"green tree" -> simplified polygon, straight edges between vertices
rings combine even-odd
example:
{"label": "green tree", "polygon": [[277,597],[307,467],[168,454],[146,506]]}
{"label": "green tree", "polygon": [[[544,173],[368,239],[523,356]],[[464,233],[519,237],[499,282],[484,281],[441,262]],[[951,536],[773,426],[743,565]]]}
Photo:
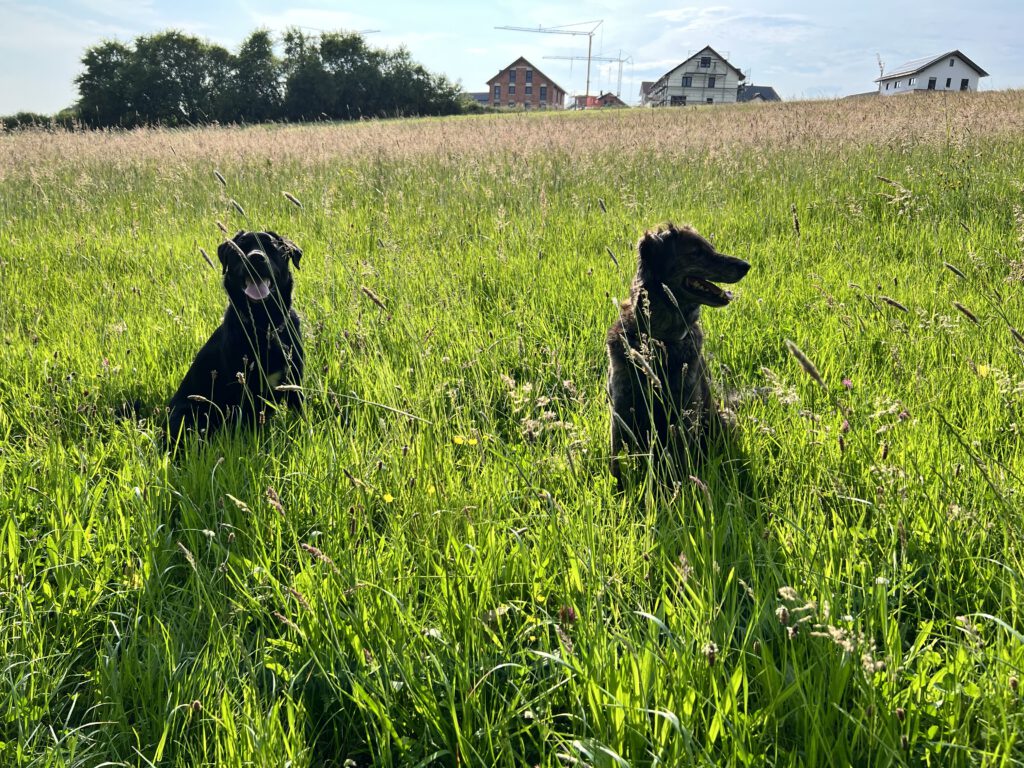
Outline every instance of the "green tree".
{"label": "green tree", "polygon": [[443,76],[434,75],[413,60],[406,48],[390,51],[370,48],[357,33],[328,32],[318,36],[305,35],[299,28],[290,28],[283,36],[284,58],[275,57],[272,35],[266,29],[253,32],[234,54],[219,46],[173,30],[135,38],[134,47],[108,41],[88,49],[82,59],[84,70],[76,79],[80,96],[77,108],[83,122],[90,126],[181,125],[213,122],[254,122],[278,119],[296,120],[353,119],[369,116],[432,115],[460,112],[459,88]]}
{"label": "green tree", "polygon": [[297,28],[290,28],[284,34],[286,86],[284,101],[284,115],[287,119],[301,121],[334,117],[335,103],[330,74],[326,70],[321,59],[319,41],[316,37],[306,35]]}
{"label": "green tree", "polygon": [[126,71],[134,52],[124,44],[113,41],[105,41],[86,50],[82,60],[84,71],[75,78],[80,97],[78,104],[80,118],[84,124],[93,127],[121,125],[133,109],[128,97],[128,83]]}
{"label": "green tree", "polygon": [[272,37],[269,31],[261,29],[252,33],[241,45],[235,58],[235,65],[224,120],[231,121],[258,122],[279,119],[282,115],[283,101],[282,78],[282,64],[274,54]]}
{"label": "green tree", "polygon": [[218,117],[218,108],[224,97],[224,92],[230,81],[234,65],[232,55],[224,49],[177,31],[170,31],[136,38],[135,51],[127,70],[131,100],[137,114],[137,122],[145,124],[161,123],[167,125],[194,124],[210,122]]}
{"label": "green tree", "polygon": [[382,80],[381,62],[382,52],[370,49],[362,36],[354,33],[323,33],[320,42],[320,57],[325,70],[329,73],[333,95],[334,117],[341,119],[357,119],[363,116],[377,114]]}

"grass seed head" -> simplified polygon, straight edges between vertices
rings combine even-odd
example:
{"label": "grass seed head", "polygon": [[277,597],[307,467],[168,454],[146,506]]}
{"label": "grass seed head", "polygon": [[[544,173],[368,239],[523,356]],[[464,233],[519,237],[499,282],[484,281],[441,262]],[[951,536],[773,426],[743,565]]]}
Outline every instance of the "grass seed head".
{"label": "grass seed head", "polygon": [[716,643],[710,640],[704,647],[702,651],[707,661],[709,666],[714,666],[716,662],[717,656],[719,649]]}
{"label": "grass seed head", "polygon": [[361,286],[361,290],[378,308],[387,313],[387,308],[382,300],[373,290],[366,286]]}
{"label": "grass seed head", "polygon": [[283,194],[286,199],[298,208],[302,209],[303,207],[302,203],[295,197],[290,193],[284,190]]}
{"label": "grass seed head", "polygon": [[959,311],[973,323],[978,326],[979,321],[976,315],[972,312],[969,309],[959,302],[954,301],[953,304]]}
{"label": "grass seed head", "polygon": [[285,516],[285,511],[281,502],[279,496],[273,487],[268,486],[266,493],[268,501],[273,508],[283,517]]}
{"label": "grass seed head", "polygon": [[273,611],[272,613],[275,618],[281,623],[287,626],[293,630],[298,631],[297,625],[288,618],[281,613],[277,611]]}
{"label": "grass seed head", "polygon": [[791,340],[785,338],[785,344],[790,353],[795,357],[805,372],[817,383],[824,389],[826,386],[824,380],[816,367],[799,347]]}
{"label": "grass seed head", "polygon": [[909,312],[908,308],[904,305],[892,298],[884,295],[881,297],[882,301],[899,310],[905,313]]}
{"label": "grass seed head", "polygon": [[966,279],[966,275],[962,271],[952,264],[944,261],[943,264],[944,267],[962,279]]}
{"label": "grass seed head", "polygon": [[213,172],[216,178],[224,188],[227,186],[225,177],[221,173],[220,171],[215,169]]}

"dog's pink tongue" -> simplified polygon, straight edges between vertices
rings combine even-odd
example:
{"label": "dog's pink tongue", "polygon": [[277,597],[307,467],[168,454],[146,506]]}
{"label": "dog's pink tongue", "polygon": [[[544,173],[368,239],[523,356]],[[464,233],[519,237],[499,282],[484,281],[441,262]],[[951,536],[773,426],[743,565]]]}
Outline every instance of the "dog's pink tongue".
{"label": "dog's pink tongue", "polygon": [[247,297],[255,301],[260,301],[266,299],[270,294],[270,290],[269,281],[263,280],[258,283],[248,280],[244,291]]}

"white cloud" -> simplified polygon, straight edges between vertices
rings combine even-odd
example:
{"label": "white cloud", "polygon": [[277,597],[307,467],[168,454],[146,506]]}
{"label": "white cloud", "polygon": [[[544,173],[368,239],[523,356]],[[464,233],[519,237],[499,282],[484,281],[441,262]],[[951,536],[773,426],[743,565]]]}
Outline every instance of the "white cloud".
{"label": "white cloud", "polygon": [[250,10],[250,15],[255,25],[276,30],[282,30],[291,26],[306,28],[312,31],[359,31],[367,29],[379,29],[379,25],[367,16],[343,11],[315,8],[288,8],[280,12],[269,13]]}

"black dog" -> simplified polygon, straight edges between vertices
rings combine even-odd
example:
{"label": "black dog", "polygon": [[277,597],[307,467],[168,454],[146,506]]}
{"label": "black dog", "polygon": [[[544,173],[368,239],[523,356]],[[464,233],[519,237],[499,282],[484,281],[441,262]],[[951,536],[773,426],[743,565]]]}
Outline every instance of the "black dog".
{"label": "black dog", "polygon": [[[199,352],[169,404],[169,436],[173,445],[186,430],[193,429],[209,435],[226,422],[261,423],[265,418],[267,404],[283,400],[301,410],[301,394],[297,387],[301,384],[304,360],[299,317],[292,308],[293,281],[289,263],[298,268],[302,252],[294,243],[273,232],[240,231],[217,249],[223,272],[223,283],[229,302],[222,322]],[[292,385],[296,388],[277,389],[282,385]]]}
{"label": "black dog", "polygon": [[675,466],[685,468],[687,457],[705,452],[708,442],[722,427],[722,418],[712,398],[710,378],[702,352],[703,335],[699,320],[701,306],[721,307],[731,301],[731,295],[708,280],[734,283],[741,279],[751,266],[744,260],[721,254],[692,228],[668,224],[645,233],[638,245],[638,269],[631,286],[631,298],[621,304],[619,320],[610,328],[606,341],[609,360],[608,392],[611,406],[611,454],[613,475],[620,478],[619,453],[626,447],[637,453],[668,450]]}

